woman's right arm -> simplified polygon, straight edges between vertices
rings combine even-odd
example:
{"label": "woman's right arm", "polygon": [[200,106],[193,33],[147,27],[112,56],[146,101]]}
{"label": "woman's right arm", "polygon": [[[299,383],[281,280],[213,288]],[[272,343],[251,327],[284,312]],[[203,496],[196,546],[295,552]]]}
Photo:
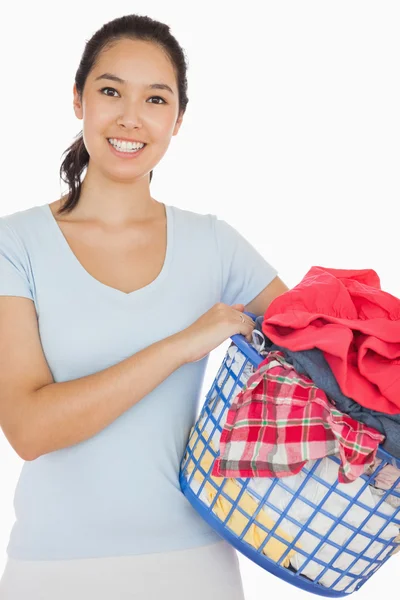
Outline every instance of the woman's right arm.
{"label": "woman's right arm", "polygon": [[240,318],[244,305],[229,306],[221,303],[215,305],[188,328],[153,344],[130,357],[102,371],[70,381],[55,383],[42,350],[38,328],[36,312],[33,301],[27,298],[1,296],[0,301],[0,426],[9,442],[22,459],[30,461],[50,452],[82,442],[102,430],[154,389],[164,380],[182,365],[202,358],[234,334],[241,333],[250,341],[254,322],[244,314],[244,324]]}

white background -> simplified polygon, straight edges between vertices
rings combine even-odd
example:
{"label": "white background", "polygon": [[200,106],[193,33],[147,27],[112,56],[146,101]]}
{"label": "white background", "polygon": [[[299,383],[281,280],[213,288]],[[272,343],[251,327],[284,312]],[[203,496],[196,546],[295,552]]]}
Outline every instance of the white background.
{"label": "white background", "polygon": [[[400,298],[399,251],[399,227],[400,89],[399,80],[400,14],[398,1],[345,0],[230,2],[146,1],[72,2],[62,3],[13,3],[2,9],[1,63],[1,215],[56,200],[65,189],[58,177],[61,155],[82,127],[72,109],[72,86],[85,41],[105,22],[133,11],[167,23],[189,57],[189,103],[182,128],[155,171],[150,191],[157,200],[202,213],[213,212],[238,229],[279,271],[281,278],[291,287],[297,284],[312,265],[340,268],[373,268],[380,274],[382,288]],[[8,539],[14,518],[12,499],[22,462],[0,432],[0,576],[5,565]],[[279,594],[301,598],[309,595],[285,583],[239,555],[247,600],[259,600]],[[359,600],[376,598],[378,594],[397,594],[400,553],[389,561],[356,595]],[[224,353],[225,345],[211,355],[204,386],[207,391]]]}

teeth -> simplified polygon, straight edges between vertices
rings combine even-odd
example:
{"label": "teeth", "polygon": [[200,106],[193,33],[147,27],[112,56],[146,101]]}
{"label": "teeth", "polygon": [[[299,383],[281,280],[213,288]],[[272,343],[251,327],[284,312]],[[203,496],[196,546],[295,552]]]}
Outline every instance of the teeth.
{"label": "teeth", "polygon": [[122,151],[132,152],[140,149],[145,146],[144,145],[143,143],[136,142],[132,142],[120,141],[116,139],[108,139],[109,143],[119,150]]}

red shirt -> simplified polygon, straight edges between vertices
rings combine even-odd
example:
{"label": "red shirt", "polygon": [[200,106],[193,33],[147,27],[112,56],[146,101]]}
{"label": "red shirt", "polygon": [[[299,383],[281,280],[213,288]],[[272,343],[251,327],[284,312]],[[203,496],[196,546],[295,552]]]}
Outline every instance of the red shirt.
{"label": "red shirt", "polygon": [[278,345],[293,351],[305,350],[317,347],[323,352],[343,393],[365,407],[390,414],[400,413],[400,300],[381,290],[379,277],[373,269],[349,270],[330,269],[314,266],[297,286],[276,298],[269,306],[264,316],[263,331],[268,338]]}

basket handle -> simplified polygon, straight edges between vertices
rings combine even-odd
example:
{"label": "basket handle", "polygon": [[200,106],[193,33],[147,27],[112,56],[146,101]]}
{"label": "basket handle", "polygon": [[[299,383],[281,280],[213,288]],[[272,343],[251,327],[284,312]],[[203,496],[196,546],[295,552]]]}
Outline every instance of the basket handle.
{"label": "basket handle", "polygon": [[244,311],[244,315],[245,314],[251,318],[255,321],[257,317],[257,315],[254,315],[256,314],[250,312]]}
{"label": "basket handle", "polygon": [[[263,357],[259,355],[253,347],[249,344],[244,336],[240,334],[236,334],[231,337],[232,342],[237,346],[253,365],[257,368],[262,361]],[[258,317],[255,314],[250,312],[244,311],[244,315],[245,314],[254,320]]]}

